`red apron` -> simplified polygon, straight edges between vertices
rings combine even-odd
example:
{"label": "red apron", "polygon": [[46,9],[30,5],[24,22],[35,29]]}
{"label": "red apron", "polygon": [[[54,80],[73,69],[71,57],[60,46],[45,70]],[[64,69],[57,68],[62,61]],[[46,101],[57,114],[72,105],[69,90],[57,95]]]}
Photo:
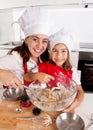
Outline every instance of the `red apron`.
{"label": "red apron", "polygon": [[[28,71],[27,67],[28,69],[27,64],[26,62],[24,65],[23,63],[24,73],[25,75]],[[28,86],[31,82],[32,81],[28,81],[24,80],[24,85],[27,85]]]}
{"label": "red apron", "polygon": [[55,86],[56,88],[56,83],[59,82],[66,86],[69,84],[72,78],[72,70],[70,69],[66,71],[60,67],[46,62],[42,63],[40,63],[39,66],[39,72],[42,72],[52,75],[55,79],[56,80],[52,80],[48,82],[47,86],[50,88]]}

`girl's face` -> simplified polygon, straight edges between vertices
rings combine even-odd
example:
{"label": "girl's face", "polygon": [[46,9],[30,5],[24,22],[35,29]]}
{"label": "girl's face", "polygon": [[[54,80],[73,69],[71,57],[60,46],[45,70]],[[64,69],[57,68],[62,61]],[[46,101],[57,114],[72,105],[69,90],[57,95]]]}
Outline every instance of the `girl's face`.
{"label": "girl's face", "polygon": [[26,45],[27,45],[33,59],[37,59],[46,49],[48,45],[48,36],[47,35],[39,34],[35,34],[37,35],[33,35],[26,38],[25,41]]}
{"label": "girl's face", "polygon": [[62,67],[62,66],[64,63],[68,58],[68,51],[67,47],[63,44],[61,43],[59,43],[55,45],[52,50],[51,57],[52,61],[58,66]]}

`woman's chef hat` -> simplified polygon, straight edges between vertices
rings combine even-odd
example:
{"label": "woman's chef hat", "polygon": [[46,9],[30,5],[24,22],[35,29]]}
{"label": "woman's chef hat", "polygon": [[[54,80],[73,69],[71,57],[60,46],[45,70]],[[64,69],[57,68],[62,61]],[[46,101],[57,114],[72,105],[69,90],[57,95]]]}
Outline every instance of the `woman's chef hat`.
{"label": "woman's chef hat", "polygon": [[50,29],[49,24],[49,15],[48,10],[43,9],[45,8],[39,7],[30,7],[28,8],[27,8],[20,18],[19,17],[18,22],[25,35],[25,37],[27,37],[34,34],[44,34],[49,35],[49,27]]}
{"label": "woman's chef hat", "polygon": [[64,28],[55,33],[51,35],[50,34],[49,41],[50,41],[49,48],[50,53],[51,52],[53,48],[56,44],[61,43],[65,44],[69,51],[69,53],[72,49],[73,45],[73,40],[72,36],[68,33],[64,31]]}

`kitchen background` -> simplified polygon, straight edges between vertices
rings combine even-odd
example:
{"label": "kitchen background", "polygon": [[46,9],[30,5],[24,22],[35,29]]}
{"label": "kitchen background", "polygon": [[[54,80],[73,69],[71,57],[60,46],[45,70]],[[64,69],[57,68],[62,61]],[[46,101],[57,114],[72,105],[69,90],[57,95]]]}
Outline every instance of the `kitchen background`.
{"label": "kitchen background", "polygon": [[[81,71],[81,68],[77,67],[79,66],[78,64],[80,60],[80,52],[84,52],[84,54],[88,52],[89,56],[88,59],[83,59],[83,61],[88,60],[93,58],[93,14],[93,0],[44,0],[19,0],[1,0],[0,3],[0,56],[2,56],[6,54],[9,50],[10,49],[20,44],[24,38],[24,35],[19,26],[17,22],[16,22],[18,18],[22,13],[25,9],[26,7],[31,6],[37,6],[39,5],[43,7],[43,8],[47,8],[49,10],[51,18],[51,22],[52,32],[58,31],[60,28],[64,27],[74,36],[75,42],[73,49],[71,53],[71,59],[72,63],[75,67]],[[90,69],[88,65],[88,70]],[[82,67],[84,68],[84,64]],[[80,73],[78,74],[81,74],[82,77],[82,74]],[[90,77],[89,75],[88,80]],[[93,76],[92,73],[91,76]]]}

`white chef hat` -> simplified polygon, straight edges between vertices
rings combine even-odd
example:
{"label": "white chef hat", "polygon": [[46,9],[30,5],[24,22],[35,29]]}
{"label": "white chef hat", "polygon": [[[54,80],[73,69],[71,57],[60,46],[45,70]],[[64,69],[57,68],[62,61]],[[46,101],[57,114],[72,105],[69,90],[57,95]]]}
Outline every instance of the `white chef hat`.
{"label": "white chef hat", "polygon": [[27,8],[20,18],[19,17],[18,22],[25,35],[25,37],[27,37],[34,34],[44,34],[49,35],[49,27],[50,29],[49,24],[49,15],[48,10],[45,9],[39,6],[35,7],[31,7]]}
{"label": "white chef hat", "polygon": [[71,35],[67,32],[63,29],[65,28],[62,28],[62,29],[55,33],[49,36],[49,42],[50,40],[49,49],[50,53],[51,52],[53,48],[56,44],[61,43],[65,44],[69,51],[69,53],[72,49],[73,45],[73,39]]}

